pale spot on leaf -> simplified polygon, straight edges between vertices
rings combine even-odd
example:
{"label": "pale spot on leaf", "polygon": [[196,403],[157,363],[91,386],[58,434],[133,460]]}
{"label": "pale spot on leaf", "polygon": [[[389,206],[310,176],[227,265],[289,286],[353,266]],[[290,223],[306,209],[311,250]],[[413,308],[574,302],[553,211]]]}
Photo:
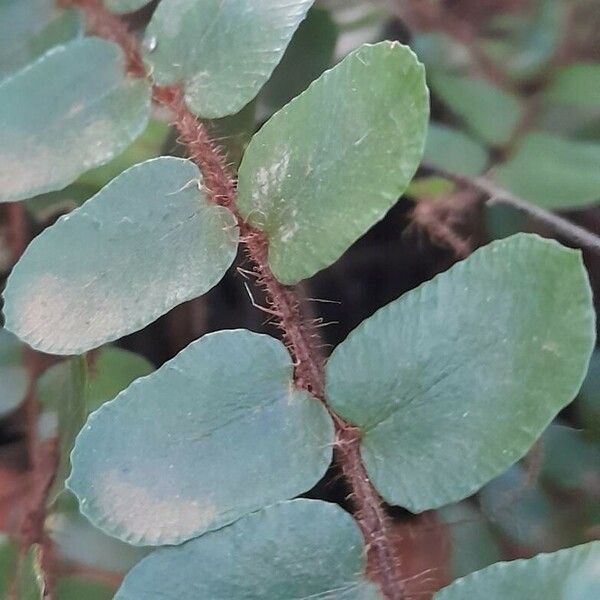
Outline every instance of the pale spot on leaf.
{"label": "pale spot on leaf", "polygon": [[144,543],[151,543],[153,534],[149,532],[149,514],[152,523],[159,524],[163,532],[177,530],[181,523],[194,530],[202,530],[211,524],[218,513],[217,508],[209,502],[178,497],[175,493],[161,498],[153,495],[151,489],[133,484],[117,470],[111,470],[100,479],[97,484],[99,492],[95,501],[107,515],[117,515],[121,525],[127,530],[127,538],[134,543],[144,538]]}

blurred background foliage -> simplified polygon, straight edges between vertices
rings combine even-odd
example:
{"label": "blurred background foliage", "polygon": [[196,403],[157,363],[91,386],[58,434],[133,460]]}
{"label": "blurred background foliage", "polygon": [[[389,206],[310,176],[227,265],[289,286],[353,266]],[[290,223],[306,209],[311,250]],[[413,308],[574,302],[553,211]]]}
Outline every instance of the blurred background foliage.
{"label": "blurred background foliage", "polygon": [[[362,43],[394,38],[411,46],[426,66],[431,95],[432,119],[422,165],[405,198],[337,263],[302,285],[323,338],[325,354],[379,307],[445,269],[487,241],[519,231],[533,231],[572,244],[521,211],[472,185],[481,179],[531,204],[554,212],[592,232],[600,235],[600,13],[599,0],[320,0],[298,30],[281,63],[257,99],[234,116],[209,123],[231,165],[238,165],[246,144],[261,124],[329,67]],[[600,538],[600,352],[595,354],[581,392],[524,459],[469,500],[417,517],[390,507],[396,541],[402,550],[413,596],[425,598],[451,580],[502,559],[525,557]],[[183,304],[149,327],[99,351],[87,392],[89,411],[112,397],[137,377],[146,375],[199,336],[218,329],[242,327],[277,335],[267,316],[252,305],[262,298],[250,298],[235,270],[246,267],[241,255],[222,284],[202,298]],[[7,595],[3,576],[16,570],[16,545],[10,538],[33,482],[29,479],[25,430],[30,416],[22,404],[30,390],[21,357],[26,350],[10,333],[0,329],[0,530],[0,597]],[[80,516],[73,498],[60,496],[45,529],[55,544],[59,576],[58,593],[60,600],[110,598],[123,573],[147,552],[107,538]],[[133,164],[161,154],[183,155],[167,116],[157,109],[149,126],[133,146],[108,165],[87,173],[65,190],[27,200],[27,227],[32,237],[100,190],[108,181]],[[75,13],[54,11],[46,0],[0,3],[0,80],[53,45],[79,34],[82,24]],[[42,407],[39,422],[42,436],[55,436],[60,411],[68,410],[69,386],[77,375],[77,361],[42,357],[35,369],[42,375],[36,389]],[[11,267],[10,235],[5,218],[0,224],[0,267],[4,281]],[[319,495],[344,503],[345,492],[333,472],[319,486]],[[600,261],[597,253],[584,252],[596,298],[600,298]],[[155,3],[124,17],[132,29],[142,32]],[[19,564],[19,583],[25,593],[35,575],[33,565]],[[20,9],[17,30],[3,28],[2,10]]]}

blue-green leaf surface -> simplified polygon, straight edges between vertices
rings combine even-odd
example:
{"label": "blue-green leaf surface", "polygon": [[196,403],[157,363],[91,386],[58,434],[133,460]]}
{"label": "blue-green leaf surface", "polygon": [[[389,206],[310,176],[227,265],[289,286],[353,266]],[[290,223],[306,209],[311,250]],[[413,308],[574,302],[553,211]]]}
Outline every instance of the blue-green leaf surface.
{"label": "blue-green leaf surface", "polygon": [[393,206],[409,184],[422,156],[428,116],[428,94],[425,84],[423,67],[410,49],[395,43],[386,42],[371,46],[363,46],[325,73],[304,92],[271,118],[250,142],[240,167],[238,208],[243,217],[254,226],[266,233],[269,241],[269,264],[276,277],[285,284],[296,283],[333,263]]}
{"label": "blue-green leaf surface", "polygon": [[577,63],[554,70],[549,85],[543,89],[537,100],[539,107],[535,115],[536,126],[540,129],[582,139],[597,140],[600,123],[600,104],[597,100],[600,96],[600,64],[586,63]]}
{"label": "blue-green leaf surface", "polygon": [[66,42],[83,34],[84,26],[82,16],[75,10],[60,10],[54,0],[0,0],[0,80],[28,64],[53,46]]}
{"label": "blue-green leaf surface", "polygon": [[33,347],[53,354],[78,354],[141,329],[180,303],[202,295],[219,282],[235,257],[238,235],[234,217],[227,209],[209,203],[205,196],[200,171],[191,161],[170,157],[162,157],[136,165],[122,174],[81,207],[60,219],[32,242],[12,272],[5,293],[6,326]]}
{"label": "blue-green leaf surface", "polygon": [[551,554],[541,554],[531,559],[498,563],[458,580],[435,595],[434,600],[594,600],[600,597],[600,578],[598,566],[600,562],[600,542],[596,541],[572,548],[568,548]]}
{"label": "blue-green leaf surface", "polygon": [[150,90],[146,81],[128,79],[124,72],[124,59],[119,48],[110,42],[96,38],[84,38],[52,49],[37,61],[0,83],[0,202],[21,200],[39,194],[64,188],[85,171],[106,163],[125,149],[146,128],[150,110]]}
{"label": "blue-green leaf surface", "polygon": [[210,334],[193,343],[152,375],[138,380],[116,398],[92,414],[78,438],[72,457],[73,470],[67,486],[79,497],[81,510],[93,523],[112,535],[130,543],[144,545],[176,544],[234,521],[243,515],[275,502],[296,496],[315,485],[330,464],[334,427],[323,405],[305,392],[293,387],[291,358],[281,343],[268,336],[237,330]]}
{"label": "blue-green leaf surface", "polygon": [[225,528],[208,534],[178,547],[160,549],[145,559],[128,574],[114,600],[251,600],[383,600],[375,585],[366,581],[362,574],[365,568],[362,536],[353,519],[337,505],[305,499],[277,504],[245,517]]}
{"label": "blue-green leaf surface", "polygon": [[521,234],[487,245],[453,268],[388,305],[363,322],[333,353],[327,366],[326,395],[334,411],[363,430],[361,451],[370,479],[386,501],[418,512],[464,499],[523,456],[553,418],[575,396],[584,377],[595,340],[595,321],[590,288],[580,253],[533,235]]}
{"label": "blue-green leaf surface", "polygon": [[294,32],[312,4],[313,0],[170,0],[159,4],[147,29],[145,39],[145,59],[155,82],[160,85],[184,84],[186,103],[191,110],[201,117],[216,118],[235,113],[256,96],[279,62]]}

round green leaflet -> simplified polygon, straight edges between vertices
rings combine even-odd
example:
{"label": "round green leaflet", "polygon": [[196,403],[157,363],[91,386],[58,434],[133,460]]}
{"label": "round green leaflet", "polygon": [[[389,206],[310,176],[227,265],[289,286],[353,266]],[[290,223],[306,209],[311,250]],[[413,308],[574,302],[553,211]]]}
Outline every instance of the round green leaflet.
{"label": "round green leaflet", "polygon": [[525,454],[556,414],[574,398],[584,378],[595,340],[595,321],[590,287],[580,253],[533,235],[521,234],[488,245],[454,267],[378,311],[365,321],[333,352],[326,369],[326,396],[334,411],[363,430],[361,453],[371,480],[386,501],[419,512],[461,500],[504,471]]}
{"label": "round green leaflet", "polygon": [[245,517],[227,527],[193,540],[179,547],[160,549],[145,559],[128,574],[114,600],[315,600],[319,598],[330,600],[383,600],[376,586],[366,581],[362,574],[365,568],[362,536],[354,520],[338,506],[320,501],[303,499],[277,504]]}
{"label": "round green leaflet", "polygon": [[600,541],[562,550],[549,554],[541,554],[531,559],[497,563],[456,581],[436,594],[433,600],[597,600],[600,596]]}
{"label": "round green leaflet", "polygon": [[418,166],[423,152],[429,111],[424,69],[410,49],[397,43],[384,42],[361,47],[319,78],[304,92],[275,114],[251,140],[240,166],[238,207],[241,214],[250,224],[266,233],[269,241],[269,264],[278,280],[286,284],[296,283],[333,263],[395,204],[408,185]]}
{"label": "round green leaflet", "polygon": [[146,62],[154,80],[158,85],[184,84],[186,104],[196,114],[205,118],[218,118],[236,113],[255,97],[280,60],[295,31],[314,0],[166,0],[158,6],[147,29],[144,42]]}
{"label": "round green leaflet", "polygon": [[429,126],[423,159],[425,164],[440,168],[447,172],[474,176],[480,174],[484,169],[488,160],[487,152],[483,146],[461,131],[445,125],[431,122]]}
{"label": "round green leaflet", "polygon": [[592,63],[577,63],[557,69],[553,74],[553,78],[543,92],[542,103],[567,107],[571,110],[579,108],[587,108],[594,109],[597,114],[600,110],[597,100],[600,95],[600,65]]}
{"label": "round green leaflet", "polygon": [[133,383],[130,387],[91,415],[78,437],[72,456],[73,471],[67,485],[79,498],[81,511],[96,525],[111,535],[136,545],[176,544],[232,522],[241,516],[275,502],[291,498],[310,489],[322,477],[330,463],[334,436],[332,422],[324,406],[306,392],[297,390],[292,384],[293,366],[285,347],[273,338],[243,330],[212,333],[193,343],[154,373]]}
{"label": "round green leaflet", "polygon": [[5,294],[6,326],[34,348],[53,354],[79,354],[143,328],[179,304],[204,294],[219,282],[233,261],[237,250],[238,231],[234,216],[226,208],[214,205],[206,199],[199,170],[191,161],[170,157],[160,157],[134,166],[120,175],[82,206],[60,219],[31,243],[9,277]]}
{"label": "round green leaflet", "polygon": [[437,70],[428,72],[428,78],[432,91],[465,123],[466,127],[482,141],[492,146],[502,146],[508,143],[520,121],[523,110],[518,97],[506,92],[483,79],[460,75],[452,75]]}
{"label": "round green leaflet", "polygon": [[0,83],[0,202],[16,201],[64,188],[85,172],[108,162],[127,148],[146,128],[150,112],[150,91],[148,82],[126,78],[123,52],[113,43],[97,38],[82,38],[52,49],[35,62]]}
{"label": "round green leaflet", "polygon": [[533,132],[523,137],[516,152],[509,160],[496,169],[495,178],[501,185],[525,200],[548,209],[565,209],[581,207],[600,200],[600,143],[569,140],[558,136],[540,132]]}

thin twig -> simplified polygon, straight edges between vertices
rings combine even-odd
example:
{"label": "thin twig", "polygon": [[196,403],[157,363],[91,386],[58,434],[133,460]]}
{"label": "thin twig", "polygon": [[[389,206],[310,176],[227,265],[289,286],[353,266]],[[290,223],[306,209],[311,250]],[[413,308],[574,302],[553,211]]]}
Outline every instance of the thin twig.
{"label": "thin twig", "polygon": [[[313,326],[303,315],[303,299],[297,289],[282,285],[272,273],[268,263],[268,241],[265,234],[246,223],[236,211],[236,183],[217,144],[210,136],[205,125],[187,109],[180,87],[156,87],[152,88],[154,100],[169,109],[173,115],[173,123],[180,135],[180,141],[186,146],[190,159],[199,166],[210,200],[231,210],[237,219],[243,245],[259,285],[265,291],[268,311],[276,316],[276,323],[293,358],[295,367],[294,378],[296,386],[310,392],[325,403],[323,360],[320,350],[319,338]],[[360,457],[360,436],[358,430],[350,426],[329,409],[336,428],[336,457],[350,487],[355,516],[364,536],[368,553],[369,573],[378,584],[387,600],[402,600],[405,595],[397,558],[386,528],[387,516],[381,499],[369,481]],[[148,77],[146,73],[141,73],[139,65],[143,65],[136,38],[128,32],[124,22],[106,10],[100,0],[63,0],[63,3],[78,7],[85,13],[89,32],[108,38],[121,45],[127,57],[131,76]]]}
{"label": "thin twig", "polygon": [[485,177],[471,177],[449,172],[443,169],[427,164],[421,165],[460,185],[474,190],[486,196],[487,205],[500,204],[508,205],[525,214],[541,224],[547,227],[574,245],[600,255],[600,237],[586,229],[575,224],[561,216],[526,201],[497,185]]}

